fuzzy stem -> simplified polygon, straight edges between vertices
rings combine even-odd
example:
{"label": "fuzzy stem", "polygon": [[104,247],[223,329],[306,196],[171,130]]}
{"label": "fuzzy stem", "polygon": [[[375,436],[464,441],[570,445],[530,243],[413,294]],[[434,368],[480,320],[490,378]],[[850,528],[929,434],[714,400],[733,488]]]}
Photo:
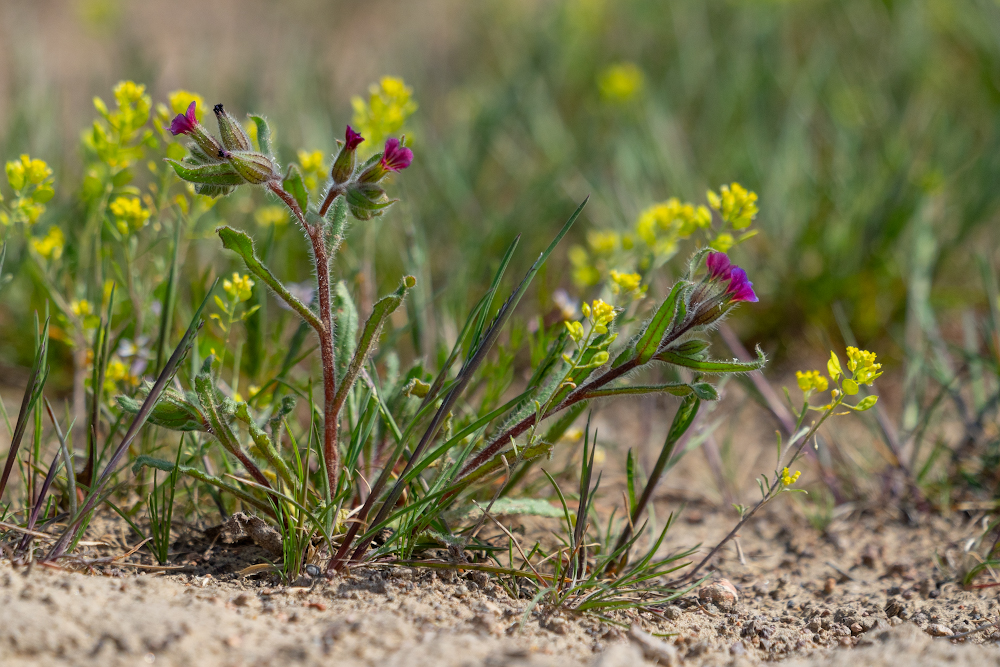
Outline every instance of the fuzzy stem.
{"label": "fuzzy stem", "polygon": [[324,403],[324,435],[323,450],[328,486],[329,501],[336,491],[339,477],[338,420],[335,399],[337,386],[336,377],[336,363],[331,300],[329,259],[327,253],[324,231],[320,226],[310,225],[294,197],[283,189],[277,181],[270,181],[267,185],[268,189],[282,200],[296,217],[308,235],[311,244],[316,275],[318,295],[319,317],[322,327],[316,330],[320,340],[321,363],[323,371]]}

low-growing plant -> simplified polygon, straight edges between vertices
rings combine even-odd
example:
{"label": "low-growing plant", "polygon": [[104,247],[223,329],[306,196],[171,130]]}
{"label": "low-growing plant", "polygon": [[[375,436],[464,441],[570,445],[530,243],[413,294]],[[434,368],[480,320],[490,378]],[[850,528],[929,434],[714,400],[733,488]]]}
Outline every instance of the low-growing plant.
{"label": "low-growing plant", "polygon": [[[708,193],[707,207],[670,201],[650,209],[637,226],[638,242],[590,235],[588,249],[570,249],[578,280],[595,291],[579,307],[564,293],[558,311],[520,321],[514,315],[533,281],[581,215],[587,202],[579,204],[530,268],[502,299],[518,239],[512,239],[489,285],[435,358],[420,357],[402,334],[437,315],[435,303],[409,304],[416,278],[399,276],[399,288],[380,299],[362,299],[337,270],[353,223],[371,229],[396,201],[389,194],[415,157],[403,138],[388,136],[379,151],[363,154],[366,138],[349,126],[328,169],[320,153],[300,152],[298,161],[281,170],[267,119],[251,114],[246,125],[216,104],[217,136],[200,123],[201,97],[179,91],[155,111],[161,129],[146,128],[153,106],[143,87],[124,82],[116,89],[117,111],[97,104],[102,117],[84,142],[91,156],[81,195],[88,222],[72,247],[57,224],[41,237],[34,230],[50,197],[51,171],[28,156],[8,165],[8,180],[16,196],[5,210],[10,229],[20,230],[38,290],[56,305],[60,339],[71,356],[74,380],[73,415],[84,427],[69,426],[67,438],[49,409],[59,446],[41,484],[41,392],[47,372],[48,323],[39,329],[36,360],[0,485],[2,494],[33,412],[35,441],[23,464],[25,531],[46,516],[63,527],[43,558],[61,559],[79,542],[95,510],[106,502],[141,532],[132,517],[145,505],[153,553],[161,564],[169,559],[171,532],[177,502],[197,513],[205,492],[223,517],[245,508],[273,525],[281,535],[281,576],[289,582],[316,566],[331,575],[365,563],[388,561],[493,572],[509,591],[552,609],[605,614],[617,608],[658,605],[686,591],[721,545],[679,578],[668,579],[694,551],[658,555],[674,517],[657,527],[652,511],[653,492],[685,452],[702,441],[691,434],[703,402],[720,399],[711,379],[758,371],[766,364],[763,352],[744,360],[711,359],[709,335],[735,307],[758,300],[746,272],[722,252],[751,236],[757,196],[735,183]],[[588,422],[576,490],[569,494],[565,476],[534,468],[575,443],[564,435],[585,411],[606,400],[651,394],[677,397],[678,408],[655,464],[646,477],[629,451],[623,515],[604,519],[595,504],[600,484]],[[849,347],[847,372],[833,355],[827,372],[836,386],[827,405],[813,409],[808,397],[829,387],[815,371],[799,378],[806,396],[787,446],[779,445],[778,464],[792,465],[826,419],[843,405],[862,411],[875,404],[875,396],[844,404],[879,375],[874,355]],[[220,281],[183,268],[184,247],[221,198],[255,188],[272,202],[253,206],[263,234],[218,224],[216,235],[245,267]],[[296,225],[305,241],[310,286],[284,279],[272,264],[281,219]],[[498,515],[553,514],[564,522],[555,544],[539,539],[526,551]],[[789,489],[797,478],[786,467],[761,481],[762,501],[742,513],[735,532],[765,504]],[[191,293],[189,326],[169,356],[182,291]],[[132,166],[155,154],[165,163],[148,165],[153,179],[140,191]],[[396,131],[378,120],[384,108],[372,102],[364,121],[375,136]],[[124,471],[131,466],[140,499],[119,510],[110,496],[129,499]],[[82,467],[76,465],[73,433],[87,443]],[[171,457],[158,454],[171,448],[163,430],[183,433]],[[695,245],[686,264],[673,262],[683,242]],[[523,380],[514,380],[513,366],[531,360]],[[818,420],[806,426],[809,410],[821,410]],[[171,136],[187,138],[187,148],[168,142]],[[125,301],[116,301],[117,285],[124,285]],[[158,324],[145,317],[156,305]],[[283,309],[269,308],[268,292]]]}

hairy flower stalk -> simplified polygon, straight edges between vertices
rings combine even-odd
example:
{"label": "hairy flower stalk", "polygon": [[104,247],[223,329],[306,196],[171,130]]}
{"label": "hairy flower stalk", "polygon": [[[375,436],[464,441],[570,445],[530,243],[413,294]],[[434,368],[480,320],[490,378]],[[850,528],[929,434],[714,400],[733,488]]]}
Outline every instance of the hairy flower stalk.
{"label": "hairy flower stalk", "polygon": [[[284,203],[306,233],[310,243],[317,284],[318,315],[297,300],[269,274],[256,274],[311,325],[318,335],[323,376],[324,403],[323,451],[329,501],[338,489],[340,459],[338,442],[339,414],[353,378],[344,378],[345,387],[338,386],[335,332],[333,316],[328,237],[330,228],[325,216],[338,195],[345,197],[349,210],[357,219],[368,220],[381,214],[396,200],[390,200],[379,183],[388,175],[408,167],[414,154],[397,138],[388,139],[381,157],[358,173],[356,150],[365,139],[348,125],[343,144],[331,171],[331,184],[316,217],[306,211],[307,201],[286,189],[277,163],[270,153],[267,138],[256,146],[242,125],[219,104],[213,109],[219,125],[221,142],[206,131],[196,118],[196,103],[192,102],[184,113],[173,118],[168,129],[174,135],[184,135],[192,138],[191,155],[182,162],[167,159],[180,178],[195,183],[197,192],[210,196],[228,195],[237,185],[255,185],[264,187]],[[269,137],[269,131],[263,119],[253,117],[258,126],[258,138],[262,130]],[[403,281],[406,288],[412,287],[412,282]]]}

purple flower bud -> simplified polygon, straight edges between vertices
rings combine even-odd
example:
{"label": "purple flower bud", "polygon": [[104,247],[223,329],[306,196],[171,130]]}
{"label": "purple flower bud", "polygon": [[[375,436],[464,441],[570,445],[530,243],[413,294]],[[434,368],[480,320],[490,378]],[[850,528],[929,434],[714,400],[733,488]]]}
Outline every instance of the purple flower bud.
{"label": "purple flower bud", "polygon": [[716,280],[729,280],[733,269],[732,265],[726,253],[710,252],[706,259],[706,263],[711,279]]}
{"label": "purple flower bud", "polygon": [[179,134],[187,134],[193,131],[197,125],[196,114],[196,102],[192,101],[184,114],[179,114],[172,119],[169,128],[165,128],[175,136]]}
{"label": "purple flower bud", "polygon": [[340,185],[346,183],[354,173],[356,162],[355,152],[358,145],[365,140],[357,131],[356,133],[349,125],[346,127],[345,142],[340,151],[335,159],[331,172],[331,177],[336,185]]}
{"label": "purple flower bud", "polygon": [[361,135],[361,134],[352,129],[350,125],[346,125],[345,146],[347,150],[355,150],[358,146],[361,143],[365,140]]}
{"label": "purple flower bud", "polygon": [[752,284],[749,280],[745,270],[737,266],[732,266],[729,285],[727,293],[731,302],[757,302],[758,298],[752,288]]}
{"label": "purple flower bud", "polygon": [[413,157],[412,151],[401,144],[400,140],[395,138],[389,138],[386,142],[385,148],[381,162],[382,168],[387,171],[396,172],[406,168],[411,164]]}

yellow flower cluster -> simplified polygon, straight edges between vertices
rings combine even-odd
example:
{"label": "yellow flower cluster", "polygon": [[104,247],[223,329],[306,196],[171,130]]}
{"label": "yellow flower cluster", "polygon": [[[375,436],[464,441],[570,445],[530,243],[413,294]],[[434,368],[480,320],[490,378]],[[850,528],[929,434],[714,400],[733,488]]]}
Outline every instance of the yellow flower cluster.
{"label": "yellow flower cluster", "polygon": [[223,286],[224,290],[231,299],[243,302],[248,300],[251,296],[253,287],[255,283],[248,275],[244,275],[234,272],[231,280],[227,279],[223,281]]}
{"label": "yellow flower cluster", "polygon": [[65,245],[65,236],[60,227],[52,226],[44,237],[31,237],[30,242],[32,249],[45,259],[54,261],[60,259]]}
{"label": "yellow flower cluster", "polygon": [[610,272],[611,282],[611,289],[614,294],[624,293],[628,293],[639,290],[641,282],[641,275],[637,273],[622,273],[612,269]]}
{"label": "yellow flower cluster", "polygon": [[747,190],[738,183],[733,183],[728,186],[722,186],[719,193],[709,190],[706,195],[711,207],[718,211],[723,220],[731,225],[733,229],[738,230],[744,229],[750,226],[759,211],[756,202],[758,198],[756,193]]}
{"label": "yellow flower cluster", "polygon": [[272,205],[266,205],[257,208],[254,213],[254,218],[258,225],[265,227],[272,225],[279,226],[286,224],[289,220],[288,209],[282,206]]}
{"label": "yellow flower cluster", "polygon": [[417,105],[412,99],[412,88],[406,85],[401,78],[383,77],[378,84],[370,85],[368,102],[358,95],[352,98],[354,129],[362,134],[366,140],[362,147],[372,152],[380,149],[383,141],[390,135],[401,132],[407,119],[416,111]]}
{"label": "yellow flower cluster", "polygon": [[595,332],[599,334],[608,333],[607,325],[611,323],[615,316],[615,311],[613,306],[600,299],[595,299],[591,304],[584,303],[581,308],[583,315],[591,320]]}
{"label": "yellow flower cluster", "polygon": [[616,103],[625,103],[635,98],[642,92],[644,85],[644,74],[636,64],[629,62],[623,62],[605,68],[598,76],[598,86],[601,98],[607,102]]}
{"label": "yellow flower cluster", "polygon": [[151,214],[149,210],[142,206],[141,201],[135,197],[127,197],[119,196],[109,206],[110,210],[116,219],[116,227],[123,236],[141,230],[149,219]]}
{"label": "yellow flower cluster", "polygon": [[109,391],[114,391],[114,385],[121,382],[132,385],[138,385],[138,378],[131,374],[128,367],[119,359],[113,359],[108,362],[105,374],[106,382],[105,387],[107,388],[109,384],[111,385]]}
{"label": "yellow flower cluster", "polygon": [[298,163],[303,173],[303,178],[304,184],[307,190],[312,191],[318,187],[327,174],[323,162],[324,156],[323,152],[319,150],[311,151],[300,149],[297,154],[298,159]]}
{"label": "yellow flower cluster", "polygon": [[141,131],[148,120],[152,104],[151,99],[145,92],[145,86],[131,81],[122,81],[117,84],[113,91],[117,107],[116,111],[110,111],[105,102],[96,96],[93,101],[94,106],[105,122],[95,122],[92,131],[84,133],[84,144],[93,151],[101,162],[116,170],[123,169],[142,157],[143,153],[142,143],[152,134],[149,130]]}
{"label": "yellow flower cluster", "polygon": [[801,472],[796,470],[794,473],[790,473],[788,467],[784,467],[782,471],[781,476],[781,481],[782,485],[787,487],[793,485],[797,481],[800,476]]}
{"label": "yellow flower cluster", "polygon": [[571,338],[578,344],[582,341],[584,334],[582,323],[578,321],[566,321],[564,323],[568,331]]}
{"label": "yellow flower cluster", "polygon": [[827,378],[821,375],[819,371],[796,371],[796,377],[798,385],[803,392],[809,392],[815,390],[821,392],[828,390],[828,382]]}
{"label": "yellow flower cluster", "polygon": [[871,385],[874,380],[881,375],[881,364],[875,362],[876,354],[871,352],[859,349],[855,347],[847,347],[848,363],[848,368],[853,374],[854,380],[860,384]]}
{"label": "yellow flower cluster", "polygon": [[28,154],[22,154],[19,160],[11,161],[6,163],[6,173],[8,181],[12,189],[19,191],[29,184],[40,185],[52,175],[52,171],[45,161],[38,159],[32,159]]}
{"label": "yellow flower cluster", "polygon": [[73,314],[80,318],[84,318],[93,315],[94,311],[92,303],[88,300],[82,299],[80,300],[73,300],[70,305],[71,310]]}
{"label": "yellow flower cluster", "polygon": [[711,213],[706,206],[695,206],[690,203],[682,203],[678,198],[671,198],[666,201],[650,206],[641,213],[636,223],[636,233],[653,251],[658,257],[670,257],[676,252],[678,240],[689,238],[696,230],[709,227],[711,223]]}

